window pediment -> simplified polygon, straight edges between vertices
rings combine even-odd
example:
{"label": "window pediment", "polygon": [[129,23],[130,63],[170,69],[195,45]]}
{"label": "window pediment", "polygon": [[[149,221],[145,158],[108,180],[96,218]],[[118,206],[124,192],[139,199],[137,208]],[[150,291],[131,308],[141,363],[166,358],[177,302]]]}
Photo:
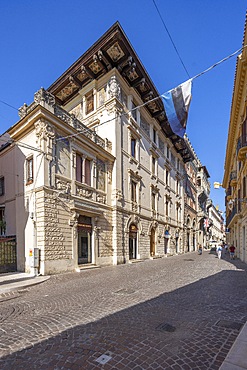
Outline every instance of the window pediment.
{"label": "window pediment", "polygon": [[138,174],[138,171],[134,171],[130,169],[128,169],[128,172],[133,179],[137,181],[140,181],[142,178],[143,177]]}
{"label": "window pediment", "polygon": [[127,125],[127,127],[129,130],[132,136],[137,139],[141,139],[141,135],[137,132],[135,128],[130,125]]}
{"label": "window pediment", "polygon": [[154,157],[159,158],[159,155],[156,149],[157,149],[156,145],[154,146],[153,144],[152,148],[151,146],[149,150],[150,152]]}
{"label": "window pediment", "polygon": [[160,190],[157,185],[150,184],[150,189],[151,187],[152,192],[156,194],[159,193]]}

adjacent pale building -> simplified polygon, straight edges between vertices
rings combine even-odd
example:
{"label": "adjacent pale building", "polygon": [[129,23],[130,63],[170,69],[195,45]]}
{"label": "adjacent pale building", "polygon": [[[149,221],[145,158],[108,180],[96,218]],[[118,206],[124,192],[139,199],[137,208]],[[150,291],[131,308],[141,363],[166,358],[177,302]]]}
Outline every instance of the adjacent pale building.
{"label": "adjacent pale building", "polygon": [[186,232],[185,250],[187,251],[196,250],[199,244],[204,247],[209,246],[209,221],[208,223],[209,212],[212,202],[209,198],[210,194],[210,189],[209,174],[205,165],[203,166],[186,134],[185,139],[193,155],[190,162],[186,163],[185,201],[185,212],[184,217]]}
{"label": "adjacent pale building", "polygon": [[210,208],[209,209],[209,241],[211,242],[213,241],[219,244],[223,242],[225,242],[225,238],[224,219],[222,213],[218,208],[212,204]]}

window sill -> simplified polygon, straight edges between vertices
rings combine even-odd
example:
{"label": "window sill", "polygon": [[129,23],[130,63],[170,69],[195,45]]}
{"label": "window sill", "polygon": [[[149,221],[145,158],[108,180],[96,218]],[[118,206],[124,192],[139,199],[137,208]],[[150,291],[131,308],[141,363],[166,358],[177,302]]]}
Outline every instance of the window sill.
{"label": "window sill", "polygon": [[131,163],[138,164],[138,160],[136,159],[132,156],[129,158],[129,163]]}

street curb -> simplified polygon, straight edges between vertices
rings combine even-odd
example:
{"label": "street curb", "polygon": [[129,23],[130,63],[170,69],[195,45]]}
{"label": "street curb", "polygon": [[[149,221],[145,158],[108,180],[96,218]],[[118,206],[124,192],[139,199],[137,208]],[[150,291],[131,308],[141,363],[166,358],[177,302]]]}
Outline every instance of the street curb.
{"label": "street curb", "polygon": [[7,297],[5,296],[10,294],[8,293],[16,292],[19,290],[21,290],[27,288],[31,286],[40,284],[50,279],[50,276],[40,276],[36,277],[33,277],[25,281],[22,281],[18,282],[18,281],[11,283],[4,285],[6,286],[1,286],[1,283],[0,286],[0,298],[2,298]]}

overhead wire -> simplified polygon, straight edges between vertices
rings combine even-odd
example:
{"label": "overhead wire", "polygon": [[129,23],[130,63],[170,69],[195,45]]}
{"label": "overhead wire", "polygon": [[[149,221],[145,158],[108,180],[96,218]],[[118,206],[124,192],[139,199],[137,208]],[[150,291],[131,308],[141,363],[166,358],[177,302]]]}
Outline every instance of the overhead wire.
{"label": "overhead wire", "polygon": [[[45,152],[40,149],[29,144],[21,142],[22,141],[16,141],[12,139],[7,140],[0,138],[0,141],[4,143],[4,144],[1,145],[4,146],[6,144],[15,144],[20,146],[21,147],[25,147],[23,148],[34,150],[40,152],[38,153],[43,153]],[[1,150],[1,146],[0,144],[0,148]]]}
{"label": "overhead wire", "polygon": [[7,106],[8,106],[18,111],[19,110],[15,107],[9,104],[2,100],[0,100],[1,103],[6,105]]}
{"label": "overhead wire", "polygon": [[244,46],[238,49],[238,50],[231,54],[219,61],[214,64],[208,68],[196,75],[191,79],[193,80],[208,72],[220,64],[234,56],[244,49],[247,45],[244,45]]}
{"label": "overhead wire", "polygon": [[190,78],[190,75],[180,55],[177,48],[169,31],[162,16],[156,3],[155,4],[155,0],[153,0],[153,3],[158,13],[162,23],[167,33],[174,48],[183,67],[188,77]]}
{"label": "overhead wire", "polygon": [[[174,48],[179,58],[182,65],[185,70],[188,77],[190,78],[190,75],[181,57],[170,33],[160,12],[158,7],[154,0],[153,1],[154,5],[158,13],[164,27],[167,33]],[[18,108],[15,107],[10,104],[5,102],[6,101],[0,100],[1,103],[6,105],[18,111]]]}
{"label": "overhead wire", "polygon": [[[237,50],[226,57],[215,63],[206,69],[191,78],[191,80],[193,80],[199,77],[208,72],[222,63],[228,60],[240,52],[244,50],[243,49],[247,47],[247,45],[243,45],[242,47]],[[16,141],[12,139],[6,140],[0,137],[0,141],[4,142],[6,144],[14,144],[18,145],[27,149],[38,151],[38,152],[43,154],[42,158],[42,160],[45,153],[42,150],[20,141]],[[126,116],[131,112],[136,110],[152,102],[161,98],[164,94],[164,93],[146,102],[127,111],[119,115],[118,116],[117,118],[121,118],[121,117]],[[88,131],[88,132],[92,133],[92,129],[86,128],[81,131],[77,132],[77,133],[62,137],[61,137],[55,141],[57,141],[77,136],[84,133]],[[110,122],[116,119],[116,118],[117,117],[114,117],[97,125],[96,128],[102,125]],[[12,106],[6,103],[6,105],[8,105],[12,107],[13,108]],[[174,89],[172,89],[168,91],[172,91]],[[1,99],[0,102],[2,102]],[[1,144],[0,147],[1,149]]]}
{"label": "overhead wire", "polygon": [[[240,52],[245,48],[247,47],[247,45],[245,45],[240,48],[226,57],[215,63],[206,69],[189,79],[192,80],[192,81],[199,77],[208,72],[217,66],[231,58]],[[127,111],[119,115],[118,118],[122,118],[123,116],[127,116],[128,114],[149,104],[154,101],[159,99],[162,98],[165,93],[165,92],[164,92],[156,97]],[[69,136],[60,137],[57,141],[72,137],[75,137],[86,132],[92,132],[92,130],[87,128],[85,128],[85,129],[74,134],[68,135]],[[116,117],[114,117],[106,121],[100,123],[96,126],[95,127],[97,128],[102,125],[110,122],[116,119]],[[170,92],[175,88],[173,88],[167,91],[166,92]]]}
{"label": "overhead wire", "polygon": [[[234,52],[220,60],[201,72],[189,79],[194,80],[199,77],[208,72],[217,66],[231,58],[241,51],[245,48],[247,47],[247,45],[245,45],[240,48]],[[165,93],[163,93],[150,100],[146,101],[146,102],[135,107],[119,115],[118,116],[117,118],[122,118],[123,116],[127,116],[128,114],[149,104],[154,101],[159,99],[162,98]],[[75,137],[86,132],[88,132],[93,133],[92,129],[86,128],[86,127],[82,130],[78,131],[74,134],[69,135],[61,137],[55,140],[58,141],[73,137]],[[116,116],[106,121],[100,123],[96,126],[95,127],[97,128],[102,125],[110,122],[116,119]],[[38,151],[42,152],[42,151],[36,148],[29,146],[30,149],[38,150]],[[19,142],[19,143],[23,145],[27,145],[27,144]],[[174,88],[167,91],[166,92],[172,91]],[[5,103],[8,105],[10,104]]]}

